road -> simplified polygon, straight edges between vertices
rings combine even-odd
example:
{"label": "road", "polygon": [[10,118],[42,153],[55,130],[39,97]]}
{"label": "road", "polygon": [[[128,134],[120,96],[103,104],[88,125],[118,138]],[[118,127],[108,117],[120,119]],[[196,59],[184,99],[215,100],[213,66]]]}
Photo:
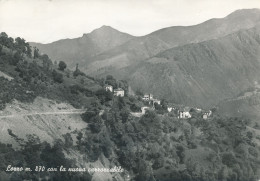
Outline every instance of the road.
{"label": "road", "polygon": [[7,115],[0,115],[0,119],[3,118],[10,118],[17,117],[26,116],[41,115],[60,115],[75,114],[81,114],[85,112],[87,110],[83,109],[75,109],[71,110],[62,111],[48,112],[38,112],[30,113],[26,113]]}

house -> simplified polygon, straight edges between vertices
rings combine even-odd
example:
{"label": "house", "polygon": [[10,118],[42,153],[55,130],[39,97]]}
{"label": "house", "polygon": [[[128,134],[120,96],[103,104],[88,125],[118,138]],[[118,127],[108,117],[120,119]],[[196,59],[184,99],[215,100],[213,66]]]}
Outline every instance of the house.
{"label": "house", "polygon": [[208,115],[207,114],[203,114],[202,118],[205,120],[208,119]]}
{"label": "house", "polygon": [[109,85],[105,85],[104,87],[106,91],[114,92],[113,91],[113,86]]}
{"label": "house", "polygon": [[159,106],[161,102],[159,99],[158,99],[154,99],[152,100],[153,102],[153,106],[156,102]]}
{"label": "house", "polygon": [[168,112],[171,112],[173,109],[173,107],[167,107]]}
{"label": "house", "polygon": [[142,99],[146,101],[154,100],[153,99],[153,95],[151,94],[145,94],[143,98]]}
{"label": "house", "polygon": [[170,102],[167,106],[167,111],[170,112],[171,112],[177,109],[175,105],[171,103]]}
{"label": "house", "polygon": [[124,90],[121,88],[116,89],[114,90],[114,94],[115,96],[124,97]]}
{"label": "house", "polygon": [[176,108],[171,106],[169,107],[167,107],[168,112],[173,112],[171,111],[176,110]]}
{"label": "house", "polygon": [[186,107],[185,108],[179,111],[178,110],[179,115],[178,118],[183,119],[187,119],[192,117],[190,113],[190,108]]}
{"label": "house", "polygon": [[202,110],[201,108],[197,108],[196,106],[195,110],[197,110],[195,111],[199,113],[203,111]]}
{"label": "house", "polygon": [[182,119],[186,119],[191,118],[191,114],[189,112],[185,111],[180,111],[179,114],[179,118]]}
{"label": "house", "polygon": [[27,90],[26,93],[27,94],[33,94],[34,92],[35,91],[31,91]]}
{"label": "house", "polygon": [[142,114],[145,114],[146,110],[150,109],[148,108],[150,107],[141,107]]}
{"label": "house", "polygon": [[211,111],[204,112],[202,117],[204,118],[202,119],[208,119],[208,116],[209,118],[212,114],[212,111],[210,110]]}

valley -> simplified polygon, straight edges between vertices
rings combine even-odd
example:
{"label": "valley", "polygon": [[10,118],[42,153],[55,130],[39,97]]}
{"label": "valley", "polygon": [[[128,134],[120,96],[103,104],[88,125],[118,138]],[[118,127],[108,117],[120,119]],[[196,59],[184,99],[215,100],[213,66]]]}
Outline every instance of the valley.
{"label": "valley", "polygon": [[[89,49],[75,50],[75,52],[69,54],[75,56],[68,60],[66,54],[60,53],[57,49],[54,52],[46,50],[54,46],[59,49],[69,52],[71,48],[68,43],[76,40],[62,40],[58,43],[65,46],[56,46],[57,43],[43,44],[30,44],[33,46],[37,46],[41,52],[49,54],[52,59],[58,61],[62,59],[73,69],[78,62],[82,71],[91,76],[100,78],[110,74],[117,78],[127,80],[134,91],[151,92],[157,95],[162,99],[166,99],[179,104],[188,104],[208,108],[218,104],[218,102],[237,94],[253,85],[253,82],[258,81],[259,73],[259,33],[260,13],[259,9],[248,9],[246,10],[239,10],[232,13],[224,18],[218,19],[212,19],[197,25],[185,27],[170,27],[162,29],[141,37],[133,37],[127,40],[120,45],[112,46],[94,55],[83,58],[76,57]],[[103,34],[109,37],[111,32],[118,32],[113,34],[113,41],[117,41],[117,36],[121,38],[121,34],[111,27],[101,27],[93,32],[100,32],[101,36],[95,39],[104,38]],[[72,59],[74,66],[70,66]],[[105,42],[111,39],[102,39]],[[92,33],[85,35],[92,36]],[[84,41],[81,37],[80,41]]]}
{"label": "valley", "polygon": [[[260,9],[255,9],[237,10],[224,18],[210,20],[197,25],[184,27],[180,26],[164,28],[144,36],[137,37],[119,31],[109,26],[103,26],[79,38],[59,40],[50,44],[30,43],[20,37],[12,38],[2,31],[0,38],[0,180],[7,181],[41,180],[88,181],[184,181],[209,181],[254,181],[260,179],[260,134],[259,117],[260,93],[259,89],[260,75]],[[49,168],[76,168],[71,172],[9,172],[5,171],[8,165],[19,168],[34,168],[39,165]],[[124,172],[90,172],[85,170],[111,169],[116,167],[122,168]]]}

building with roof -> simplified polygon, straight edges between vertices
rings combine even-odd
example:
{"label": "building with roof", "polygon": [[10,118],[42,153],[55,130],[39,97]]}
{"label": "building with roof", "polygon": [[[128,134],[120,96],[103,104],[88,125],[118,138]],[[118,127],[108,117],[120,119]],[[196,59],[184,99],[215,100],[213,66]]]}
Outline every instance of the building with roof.
{"label": "building with roof", "polygon": [[124,97],[124,93],[125,94],[123,89],[121,88],[117,88],[119,89],[114,89],[114,94],[115,96]]}
{"label": "building with roof", "polygon": [[109,85],[105,85],[104,88],[107,92],[108,91],[113,92],[113,86]]}
{"label": "building with roof", "polygon": [[151,94],[145,94],[143,98],[142,99],[146,101],[154,100],[153,99],[153,95]]}
{"label": "building with roof", "polygon": [[162,102],[158,99],[154,99],[152,100],[153,102],[153,106],[156,102],[159,106],[161,103]]}

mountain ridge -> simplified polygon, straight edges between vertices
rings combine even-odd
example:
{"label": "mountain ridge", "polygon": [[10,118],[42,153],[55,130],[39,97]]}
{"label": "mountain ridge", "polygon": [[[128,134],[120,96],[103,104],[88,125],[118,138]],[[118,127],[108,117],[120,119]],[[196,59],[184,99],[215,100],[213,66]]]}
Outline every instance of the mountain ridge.
{"label": "mountain ridge", "polygon": [[[123,62],[131,63],[137,61],[142,61],[152,57],[159,53],[171,48],[188,44],[193,43],[197,43],[208,40],[213,39],[219,38],[243,29],[249,29],[260,23],[260,9],[246,10],[240,10],[235,12],[224,18],[209,20],[203,23],[197,25],[185,27],[171,27],[162,29],[154,32],[145,36],[135,38],[117,47],[115,47],[96,56],[91,58],[93,60],[86,62],[82,62],[87,68],[91,62],[100,61],[109,59],[113,59],[118,56],[123,54],[127,55]],[[231,23],[229,21],[230,17],[233,19],[237,19],[233,17],[239,17],[235,22]],[[95,69],[86,69],[85,72],[95,72]],[[252,16],[257,13],[257,16]],[[241,20],[241,16],[244,17]],[[99,73],[97,71],[97,76]]]}
{"label": "mountain ridge", "polygon": [[134,90],[141,90],[144,92],[151,92],[165,99],[171,97],[174,102],[185,104],[192,104],[195,106],[212,106],[221,100],[235,95],[253,85],[255,81],[258,81],[260,64],[259,56],[260,54],[260,36],[259,34],[260,26],[247,30],[242,30],[236,33],[217,39],[205,41],[197,44],[195,43],[173,48],[165,51],[152,58],[121,70],[124,73],[117,75],[120,77],[125,74]]}
{"label": "mountain ridge", "polygon": [[[109,26],[102,26],[101,28],[94,30],[88,34],[84,34],[81,38],[87,37],[85,41],[90,41],[89,45],[82,48],[75,49],[69,53],[69,47],[66,47],[67,51],[66,52],[60,51],[64,46],[59,48],[51,46],[52,43],[43,45],[39,44],[31,43],[31,45],[36,46],[44,53],[48,54],[53,60],[59,61],[62,59],[72,68],[71,64],[74,65],[77,63],[84,65],[85,64],[87,65],[93,61],[109,59],[116,57],[122,54],[127,54],[127,62],[136,61],[140,61],[153,56],[162,51],[178,46],[190,43],[194,43],[223,36],[239,30],[251,28],[256,24],[260,22],[260,9],[245,9],[236,11],[223,18],[212,19],[199,24],[191,26],[174,26],[158,30],[144,36],[136,37],[129,35],[121,41],[113,46],[106,42],[106,38],[97,38],[101,43],[96,44],[92,42],[94,40],[90,37],[86,36],[99,31],[102,29],[118,31]],[[82,46],[84,41],[81,41],[81,44],[77,45],[73,44],[70,47]],[[230,24],[229,19],[235,19],[235,22]],[[63,42],[73,41],[76,39],[67,39]],[[100,49],[99,45],[103,45],[104,46]],[[121,36],[125,33],[120,32]],[[117,39],[116,35],[113,40]],[[205,31],[205,27],[209,27]],[[81,53],[85,51],[89,53]],[[45,48],[49,46],[52,48]],[[101,42],[105,41],[105,44]],[[221,21],[223,25],[221,26]]]}
{"label": "mountain ridge", "polygon": [[94,30],[87,34],[85,34],[81,37],[70,39],[65,39],[46,44],[43,44],[31,42],[30,45],[39,49],[41,53],[47,53],[53,60],[58,61],[64,61],[69,65],[67,66],[73,67],[79,62],[83,59],[85,60],[102,52],[109,49],[119,45],[135,37],[134,36],[118,31],[111,27],[107,26],[103,26],[98,29]]}

